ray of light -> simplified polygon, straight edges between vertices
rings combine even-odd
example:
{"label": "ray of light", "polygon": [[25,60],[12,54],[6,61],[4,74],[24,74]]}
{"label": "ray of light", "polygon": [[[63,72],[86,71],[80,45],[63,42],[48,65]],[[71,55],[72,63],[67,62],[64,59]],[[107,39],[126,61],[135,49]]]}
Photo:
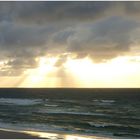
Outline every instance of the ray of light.
{"label": "ray of light", "polygon": [[44,86],[48,87],[51,86],[49,87],[55,86],[56,81],[57,83],[57,78],[53,77],[50,78],[48,75],[50,74],[48,73],[52,73],[56,70],[55,69],[54,65],[57,60],[57,58],[51,57],[53,58],[48,58],[42,57],[40,58],[39,59],[39,64],[38,68],[30,70],[27,71],[28,74],[26,75],[28,75],[26,79],[23,81],[21,85],[18,86],[23,87],[44,87]]}
{"label": "ray of light", "polygon": [[[28,75],[26,79],[24,80],[20,86],[33,87],[136,87],[140,86],[139,80],[140,76],[140,66],[138,61],[140,57],[119,57],[105,63],[99,63],[97,64],[92,62],[89,58],[79,59],[73,59],[69,57],[65,63],[60,67],[62,68],[58,68],[54,66],[56,62],[59,59],[56,57],[49,57],[51,58],[44,57],[39,59],[39,65],[36,69],[28,71]],[[133,62],[132,60],[131,62],[132,58],[134,59]]]}

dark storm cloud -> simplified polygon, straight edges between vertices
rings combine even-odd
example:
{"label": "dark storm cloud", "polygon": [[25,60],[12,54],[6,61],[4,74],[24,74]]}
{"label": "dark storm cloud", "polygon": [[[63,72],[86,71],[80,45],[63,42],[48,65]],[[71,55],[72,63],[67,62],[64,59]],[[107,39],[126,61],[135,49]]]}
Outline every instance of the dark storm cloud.
{"label": "dark storm cloud", "polygon": [[80,55],[84,56],[82,57],[87,56],[82,54],[86,54],[88,55],[96,61],[101,61],[106,59],[110,59],[114,57],[122,54],[126,52],[128,52],[135,42],[130,38],[134,35],[132,35],[132,31],[135,31],[138,27],[139,29],[139,23],[127,20],[117,17],[112,17],[114,18],[107,19],[103,21],[96,24],[90,25],[87,27],[83,27],[81,26],[77,32],[72,36],[68,38],[68,51],[77,53],[79,57]]}
{"label": "dark storm cloud", "polygon": [[140,8],[140,3],[138,2],[121,2],[113,1],[115,2],[103,1],[91,1],[87,2],[83,1],[79,2],[75,2],[71,1],[67,2],[62,1],[58,2],[50,2],[52,1],[44,2],[45,1],[39,2],[40,1],[33,2],[29,2],[25,1],[27,2],[3,2],[0,7],[1,9],[1,20],[8,20],[25,22],[30,23],[40,24],[65,21],[65,22],[84,21],[90,21],[94,20],[108,16],[115,15],[125,15],[123,14],[130,16],[139,16]]}
{"label": "dark storm cloud", "polygon": [[49,42],[49,37],[55,30],[55,32],[58,31],[50,26],[48,27],[40,26],[35,26],[21,25],[6,21],[2,21],[1,23],[0,21],[0,59],[3,60],[7,59],[10,62],[6,64],[10,66],[14,69],[18,68],[33,68],[38,65],[33,63],[37,63],[35,60],[36,57],[42,56],[46,54],[48,49],[47,47],[47,43],[45,42]]}
{"label": "dark storm cloud", "polygon": [[43,2],[37,1],[34,2],[30,1],[14,1],[12,2],[1,2],[0,7],[0,20],[17,21],[37,23],[46,23],[65,20],[65,21],[76,20],[82,20],[80,21],[88,20],[92,20],[106,16],[109,16],[114,14],[116,15],[120,14],[121,15],[125,14],[130,16],[132,15],[134,16],[139,15],[140,9],[140,2],[134,2],[130,1],[126,2],[108,1],[90,1],[88,2],[84,1],[78,2],[71,1],[67,2],[61,1],[58,2],[54,1],[50,1],[46,2],[42,1]]}
{"label": "dark storm cloud", "polygon": [[[8,69],[0,72],[3,73],[11,73],[13,76],[13,72],[6,72],[9,71],[14,71],[15,68],[15,71],[18,67],[19,71],[24,70],[28,68],[35,68],[33,67],[37,66],[37,61],[36,63],[35,58],[43,55],[46,54],[47,50],[47,47],[46,42],[47,42],[49,38],[48,34],[49,35],[54,31],[49,29],[51,28],[40,26],[34,26],[18,25],[11,22],[3,21],[4,22],[0,22],[0,58],[1,60],[5,60],[5,58],[8,62],[7,64],[2,67],[6,68]],[[9,64],[10,68],[5,67]],[[17,71],[15,74],[17,73],[18,75]]]}
{"label": "dark storm cloud", "polygon": [[129,2],[124,2],[124,9],[128,15],[131,14],[134,16],[139,16],[140,10],[140,2],[139,1],[131,2],[133,1]]}
{"label": "dark storm cloud", "polygon": [[[0,45],[3,47],[8,46],[6,47],[11,46],[15,46],[19,47],[26,46],[36,46],[44,44],[45,40],[48,37],[44,38],[46,37],[43,35],[47,33],[43,31],[45,30],[37,27],[27,27],[15,25],[14,23],[1,22],[0,27],[1,32],[0,33]],[[9,48],[10,50],[10,47]]]}
{"label": "dark storm cloud", "polygon": [[15,2],[8,5],[8,11],[10,15],[9,17],[12,17],[13,20],[15,20],[23,22],[40,23],[44,23],[57,22],[64,20],[66,22],[71,22],[71,20],[75,21],[79,20],[83,21],[84,20],[91,20],[104,15],[105,9],[106,11],[109,6],[110,8],[111,3],[109,2],[67,2],[52,2],[48,1],[50,2]]}
{"label": "dark storm cloud", "polygon": [[[69,2],[39,1],[33,2],[29,1],[21,2],[8,2],[0,2],[0,59],[7,62],[3,67],[3,75],[11,70],[13,71],[19,69],[20,72],[26,69],[35,67],[39,64],[35,59],[46,54],[51,53],[56,55],[56,52],[59,53],[59,58],[55,65],[56,66],[61,66],[67,59],[67,55],[63,54],[73,53],[77,55],[77,58],[82,58],[88,56],[92,58],[95,61],[99,62],[108,60],[125,53],[129,52],[134,44],[139,44],[140,28],[139,24],[140,8],[140,2],[118,2],[92,1],[88,2],[84,1],[78,2]],[[17,73],[13,72],[9,72],[12,73]]]}

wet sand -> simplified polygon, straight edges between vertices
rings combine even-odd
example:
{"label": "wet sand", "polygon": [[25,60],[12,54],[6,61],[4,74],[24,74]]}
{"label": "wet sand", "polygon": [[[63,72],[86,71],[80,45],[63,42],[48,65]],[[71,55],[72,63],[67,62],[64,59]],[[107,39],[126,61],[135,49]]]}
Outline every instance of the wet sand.
{"label": "wet sand", "polygon": [[39,139],[41,138],[37,136],[33,136],[25,133],[19,132],[14,132],[10,131],[0,130],[0,139]]}

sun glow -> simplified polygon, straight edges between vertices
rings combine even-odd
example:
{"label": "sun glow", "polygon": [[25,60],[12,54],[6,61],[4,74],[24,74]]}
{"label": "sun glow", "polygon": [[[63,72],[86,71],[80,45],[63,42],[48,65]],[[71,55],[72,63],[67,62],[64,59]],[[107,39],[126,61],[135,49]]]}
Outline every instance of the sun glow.
{"label": "sun glow", "polygon": [[[59,57],[42,57],[37,60],[39,63],[38,68],[27,71],[27,76],[20,86],[23,87],[23,86],[30,87],[131,87],[129,86],[135,87],[140,86],[139,81],[140,75],[139,70],[140,72],[140,68],[139,63],[135,63],[130,61],[130,57],[119,57],[105,63],[95,63],[89,58],[88,57],[83,59],[73,59],[69,56],[66,61],[60,66],[59,67],[55,66],[56,63],[59,59]],[[75,85],[73,81],[75,81]]]}
{"label": "sun glow", "polygon": [[56,62],[58,58],[53,57],[49,58],[41,57],[43,58],[40,58],[38,69],[38,70],[40,74],[40,75],[45,74],[53,70],[54,66],[54,65]]}
{"label": "sun glow", "polygon": [[25,86],[34,87],[43,87],[47,85],[51,87],[51,86],[55,86],[56,80],[56,79],[52,77],[51,79],[48,75],[49,75],[49,74],[54,72],[55,70],[54,64],[55,64],[58,58],[54,57],[42,57],[36,60],[39,61],[39,64],[37,68],[36,69],[28,70],[27,72],[28,74],[26,75],[28,75],[24,82],[20,85],[21,87],[25,85]]}
{"label": "sun glow", "polygon": [[129,57],[119,57],[117,58],[105,63],[93,63],[89,58],[78,60],[68,60],[65,66],[79,79],[79,83],[84,87],[92,87],[96,86],[97,87],[102,85],[102,87],[111,85],[109,86],[115,87],[115,85],[119,86],[127,84],[130,84],[128,83],[129,81],[132,85],[132,82],[136,82],[133,84],[137,85],[138,83],[138,81],[130,81],[130,78],[132,78],[136,72],[138,75],[138,68],[140,71],[140,67],[139,64],[129,62]]}

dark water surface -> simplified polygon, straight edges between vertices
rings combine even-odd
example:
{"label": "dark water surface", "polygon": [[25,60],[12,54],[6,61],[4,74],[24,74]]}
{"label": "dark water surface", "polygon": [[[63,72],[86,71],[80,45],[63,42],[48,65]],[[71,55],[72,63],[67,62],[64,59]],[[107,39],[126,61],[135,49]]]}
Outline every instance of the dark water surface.
{"label": "dark water surface", "polygon": [[6,89],[2,88],[4,89],[0,89],[0,127],[10,129],[33,130],[44,131],[60,131],[64,132],[80,134],[93,135],[100,134],[106,136],[112,136],[120,138],[140,138],[140,89],[77,89],[38,89],[12,88]]}

